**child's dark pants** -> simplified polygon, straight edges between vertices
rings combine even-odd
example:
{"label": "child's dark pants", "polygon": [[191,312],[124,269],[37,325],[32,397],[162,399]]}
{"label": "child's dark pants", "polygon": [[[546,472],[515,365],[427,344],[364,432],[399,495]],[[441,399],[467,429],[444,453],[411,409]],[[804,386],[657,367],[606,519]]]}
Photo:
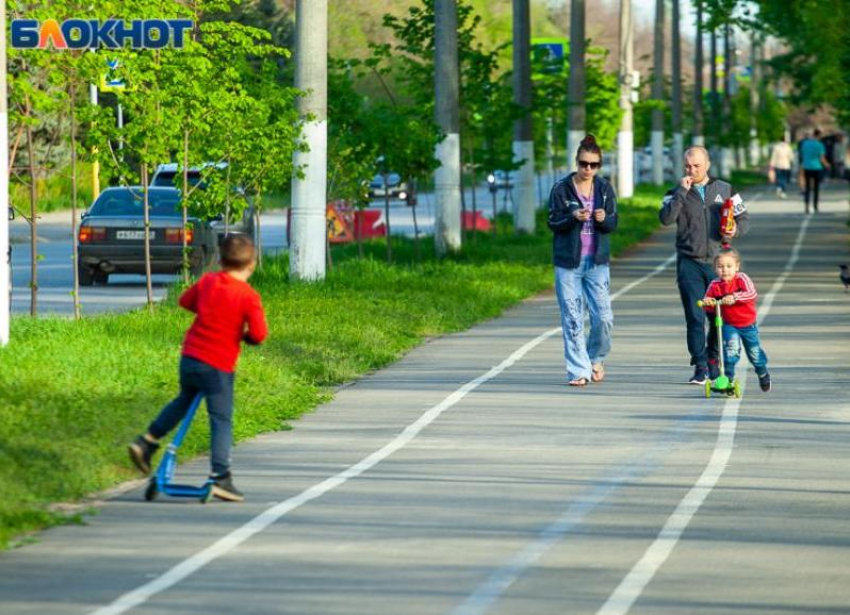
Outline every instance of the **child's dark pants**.
{"label": "child's dark pants", "polygon": [[196,395],[201,392],[206,402],[210,420],[211,442],[211,460],[212,472],[217,475],[222,475],[229,471],[232,440],[232,428],[234,373],[224,372],[196,359],[183,356],[180,362],[180,394],[162,409],[159,415],[150,425],[148,429],[149,433],[158,439],[170,432],[185,416]]}

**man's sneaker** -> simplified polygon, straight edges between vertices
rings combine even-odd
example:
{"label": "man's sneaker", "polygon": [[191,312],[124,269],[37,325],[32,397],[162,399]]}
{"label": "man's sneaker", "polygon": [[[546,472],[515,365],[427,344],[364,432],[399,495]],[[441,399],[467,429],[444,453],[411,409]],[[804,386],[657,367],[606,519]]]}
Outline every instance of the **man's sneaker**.
{"label": "man's sneaker", "polygon": [[700,385],[704,385],[708,379],[708,369],[704,366],[696,366],[693,376],[689,380],[690,384]]}
{"label": "man's sneaker", "polygon": [[138,435],[128,447],[129,457],[134,464],[143,474],[148,475],[151,471],[151,459],[159,448],[158,444],[149,442],[143,435]]}
{"label": "man's sneaker", "polygon": [[763,392],[767,392],[771,390],[771,380],[769,372],[765,372],[765,374],[758,376],[759,383],[760,387]]}
{"label": "man's sneaker", "polygon": [[720,375],[719,366],[716,360],[709,360],[708,367],[708,371],[709,379],[713,381],[717,379]]}
{"label": "man's sneaker", "polygon": [[233,482],[231,473],[228,472],[222,475],[212,475],[213,482],[212,489],[212,495],[222,500],[236,502],[240,502],[244,501],[244,494],[236,488]]}

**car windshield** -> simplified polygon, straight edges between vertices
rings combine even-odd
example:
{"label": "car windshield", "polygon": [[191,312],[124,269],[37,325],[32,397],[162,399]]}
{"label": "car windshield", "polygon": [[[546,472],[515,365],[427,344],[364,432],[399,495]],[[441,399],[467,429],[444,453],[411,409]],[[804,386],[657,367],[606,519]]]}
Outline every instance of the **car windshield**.
{"label": "car windshield", "polygon": [[[178,178],[178,183],[182,185],[182,172],[178,174],[176,171],[160,171],[155,177],[152,183],[153,186],[162,187],[175,187],[175,178]],[[201,175],[199,171],[190,170],[188,174],[188,182],[190,186],[194,186],[201,180]]]}
{"label": "car windshield", "polygon": [[[142,191],[125,190],[109,190],[102,193],[91,208],[90,214],[100,216],[143,216],[143,195]],[[180,194],[176,191],[165,191],[154,190],[149,193],[150,216],[182,216],[180,206]]]}

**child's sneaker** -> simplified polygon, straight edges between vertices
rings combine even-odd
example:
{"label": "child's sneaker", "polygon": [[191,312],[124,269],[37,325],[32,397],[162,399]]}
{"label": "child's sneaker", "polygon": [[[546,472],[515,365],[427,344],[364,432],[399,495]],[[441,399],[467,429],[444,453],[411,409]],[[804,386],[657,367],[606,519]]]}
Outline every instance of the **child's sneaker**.
{"label": "child's sneaker", "polygon": [[709,379],[713,381],[717,379],[720,375],[719,367],[717,359],[710,359],[708,365],[708,373]]}
{"label": "child's sneaker", "polygon": [[151,460],[158,449],[160,445],[148,441],[143,435],[138,435],[128,447],[129,457],[134,464],[143,474],[148,475],[151,471]]}
{"label": "child's sneaker", "polygon": [[244,494],[236,488],[233,482],[231,472],[220,475],[210,475],[213,480],[212,491],[212,495],[225,501],[240,502],[244,501]]}
{"label": "child's sneaker", "polygon": [[771,390],[771,380],[770,375],[767,371],[762,375],[758,376],[759,383],[760,387],[763,392],[767,392]]}

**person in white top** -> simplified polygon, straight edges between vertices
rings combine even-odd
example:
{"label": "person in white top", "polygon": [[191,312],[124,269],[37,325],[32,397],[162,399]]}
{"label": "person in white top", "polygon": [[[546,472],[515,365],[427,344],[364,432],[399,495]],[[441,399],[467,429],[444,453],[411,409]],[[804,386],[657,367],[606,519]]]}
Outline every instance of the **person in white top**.
{"label": "person in white top", "polygon": [[776,185],[776,194],[782,198],[786,198],[786,186],[790,180],[794,157],[794,152],[784,138],[773,146],[771,154],[769,170],[769,180]]}

